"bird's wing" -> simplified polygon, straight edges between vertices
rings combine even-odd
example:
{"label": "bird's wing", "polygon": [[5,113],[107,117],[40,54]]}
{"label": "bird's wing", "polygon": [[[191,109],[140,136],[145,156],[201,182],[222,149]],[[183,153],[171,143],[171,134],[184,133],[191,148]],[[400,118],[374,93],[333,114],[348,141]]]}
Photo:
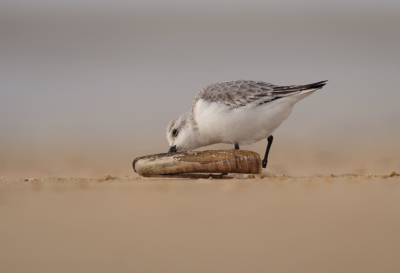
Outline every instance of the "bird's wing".
{"label": "bird's wing", "polygon": [[327,81],[323,81],[311,84],[303,85],[279,86],[264,82],[258,81],[238,80],[236,81],[217,83],[209,85],[203,89],[197,94],[193,103],[193,107],[198,100],[202,99],[209,102],[215,102],[227,105],[228,106],[234,108],[245,106],[250,104],[257,105],[263,104],[280,98],[296,94],[306,90],[319,89],[323,87]]}

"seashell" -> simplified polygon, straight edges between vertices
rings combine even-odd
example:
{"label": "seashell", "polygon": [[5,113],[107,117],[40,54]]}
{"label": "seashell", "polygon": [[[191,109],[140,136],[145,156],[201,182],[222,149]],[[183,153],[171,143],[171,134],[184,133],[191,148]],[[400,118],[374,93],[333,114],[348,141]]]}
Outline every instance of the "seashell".
{"label": "seashell", "polygon": [[262,167],[259,154],[251,151],[241,150],[208,150],[206,151],[191,151],[172,153],[164,153],[139,157],[134,160],[132,164],[134,171],[138,173],[139,175],[148,177],[155,176],[191,174],[206,173],[233,173],[256,174],[261,173]]}

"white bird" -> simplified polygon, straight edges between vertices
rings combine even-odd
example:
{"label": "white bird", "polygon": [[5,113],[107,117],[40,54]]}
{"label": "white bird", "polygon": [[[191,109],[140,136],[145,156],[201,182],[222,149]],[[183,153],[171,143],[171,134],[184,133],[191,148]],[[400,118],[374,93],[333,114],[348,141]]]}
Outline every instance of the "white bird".
{"label": "white bird", "polygon": [[267,166],[269,152],[273,139],[272,134],[290,114],[295,104],[302,99],[308,96],[325,85],[327,81],[322,81],[310,84],[302,85],[280,86],[260,81],[238,80],[236,81],[224,82],[211,84],[202,89],[195,97],[190,111],[172,120],[167,127],[167,137],[170,147],[169,152],[173,152],[189,150],[218,143],[225,143],[234,144],[235,149],[239,149],[239,145],[246,145],[255,143],[268,137],[268,143],[265,156],[262,162],[263,168]]}

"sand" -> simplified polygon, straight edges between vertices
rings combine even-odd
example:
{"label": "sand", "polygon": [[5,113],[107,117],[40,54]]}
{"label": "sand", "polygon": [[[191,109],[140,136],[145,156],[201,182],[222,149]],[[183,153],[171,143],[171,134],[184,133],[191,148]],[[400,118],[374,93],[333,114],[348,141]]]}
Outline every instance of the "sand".
{"label": "sand", "polygon": [[135,176],[118,177],[110,175],[92,178],[67,177],[8,179],[4,177],[0,179],[0,272],[7,272],[229,272],[400,272],[400,181],[397,171],[385,174],[304,176],[294,177],[284,175],[267,179],[200,179],[196,180],[174,179],[146,179]]}

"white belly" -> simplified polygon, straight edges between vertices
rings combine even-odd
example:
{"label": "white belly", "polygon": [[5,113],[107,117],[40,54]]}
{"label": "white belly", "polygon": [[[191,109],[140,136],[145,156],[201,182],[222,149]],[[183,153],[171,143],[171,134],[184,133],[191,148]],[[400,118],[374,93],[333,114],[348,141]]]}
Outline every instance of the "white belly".
{"label": "white belly", "polygon": [[202,138],[203,146],[219,143],[237,143],[241,145],[251,144],[270,136],[279,125],[288,117],[292,110],[295,103],[301,99],[311,94],[313,92],[308,92],[280,99],[257,106],[252,105],[231,109],[227,106],[215,102],[209,103],[203,100],[199,100],[196,104],[195,109],[195,118],[198,125],[199,133]]}

